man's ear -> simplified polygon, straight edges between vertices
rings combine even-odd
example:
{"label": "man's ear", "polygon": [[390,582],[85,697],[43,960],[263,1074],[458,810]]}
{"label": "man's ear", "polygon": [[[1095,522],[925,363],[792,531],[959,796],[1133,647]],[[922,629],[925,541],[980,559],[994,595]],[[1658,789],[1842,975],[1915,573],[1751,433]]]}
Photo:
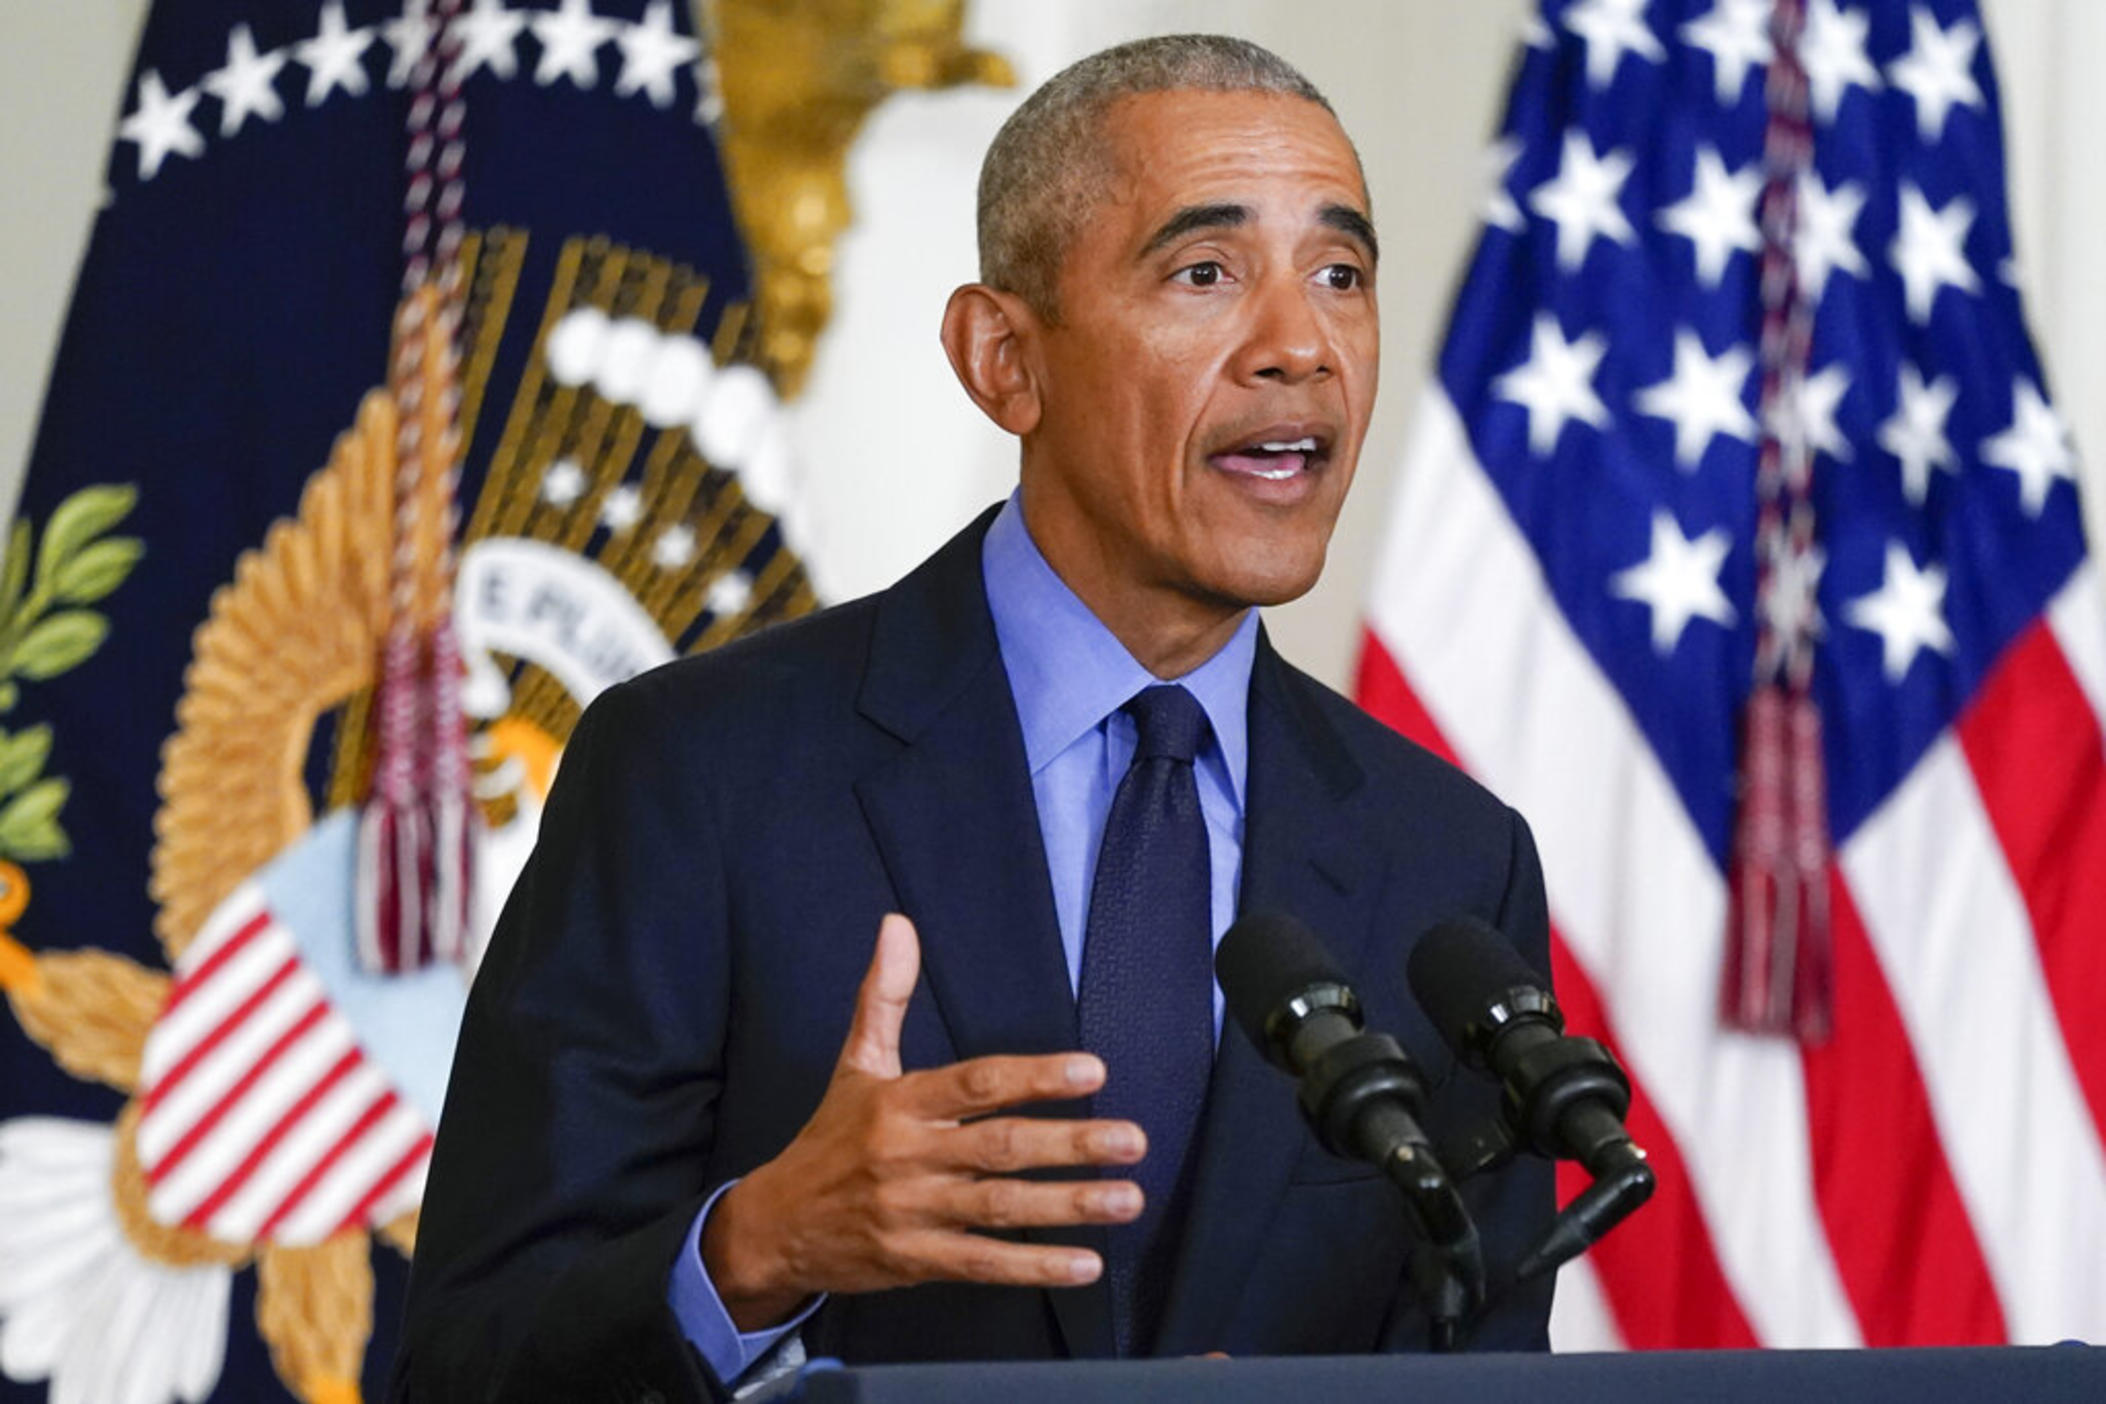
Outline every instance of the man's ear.
{"label": "man's ear", "polygon": [[1042,409],[1038,379],[1028,348],[1041,323],[1021,297],[977,283],[959,287],[949,298],[942,321],[941,339],[955,373],[970,397],[989,418],[1006,431],[1021,438],[1037,427]]}

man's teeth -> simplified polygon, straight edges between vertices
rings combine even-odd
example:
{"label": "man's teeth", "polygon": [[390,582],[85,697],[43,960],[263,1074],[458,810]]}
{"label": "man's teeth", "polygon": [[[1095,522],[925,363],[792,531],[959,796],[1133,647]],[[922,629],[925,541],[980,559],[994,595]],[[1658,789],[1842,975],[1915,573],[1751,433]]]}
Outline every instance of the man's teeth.
{"label": "man's teeth", "polygon": [[1221,457],[1231,461],[1234,471],[1250,477],[1277,482],[1290,480],[1310,470],[1314,456],[1321,451],[1318,438],[1312,435],[1291,441],[1272,441],[1254,442],[1224,452]]}

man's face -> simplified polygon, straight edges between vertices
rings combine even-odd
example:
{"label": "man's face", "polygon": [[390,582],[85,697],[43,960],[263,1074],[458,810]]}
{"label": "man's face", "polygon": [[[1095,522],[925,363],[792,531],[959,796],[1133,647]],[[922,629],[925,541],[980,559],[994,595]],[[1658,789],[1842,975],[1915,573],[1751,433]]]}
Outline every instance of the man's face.
{"label": "man's face", "polygon": [[1175,91],[1122,99],[1104,123],[1114,177],[1066,254],[1058,286],[1059,322],[1043,327],[1038,350],[1041,419],[1024,444],[1025,503],[1035,537],[1081,593],[1132,607],[1166,591],[1214,607],[1280,603],[1313,586],[1357,461],[1376,390],[1379,344],[1369,206],[1355,155],[1335,119],[1318,104],[1284,94]]}

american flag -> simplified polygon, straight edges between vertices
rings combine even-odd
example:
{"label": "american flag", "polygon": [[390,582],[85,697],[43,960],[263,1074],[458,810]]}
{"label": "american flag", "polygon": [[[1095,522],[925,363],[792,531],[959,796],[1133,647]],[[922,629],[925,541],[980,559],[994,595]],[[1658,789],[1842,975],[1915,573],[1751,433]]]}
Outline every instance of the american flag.
{"label": "american flag", "polygon": [[[1550,888],[1557,988],[1574,1025],[1611,1040],[1639,1088],[1631,1125],[1662,1178],[1657,1198],[1563,1278],[1552,1335],[1560,1347],[1825,1346],[2106,1339],[2106,1023],[2095,1015],[2106,971],[2106,599],[2084,546],[2072,448],[2026,332],[2013,270],[1996,89],[1973,0],[1545,0],[1526,37],[1498,144],[1497,182],[1406,463],[1372,597],[1359,688],[1364,705],[1484,778],[1536,826]],[[1787,776],[1780,802],[1826,793],[1791,840],[1816,881],[1797,955],[1832,1000],[1832,1021],[1758,1034],[1727,1027],[1721,1014],[1735,878],[1762,820],[1763,764]],[[1802,703],[1819,735],[1801,754],[1749,742],[1758,679]]]}

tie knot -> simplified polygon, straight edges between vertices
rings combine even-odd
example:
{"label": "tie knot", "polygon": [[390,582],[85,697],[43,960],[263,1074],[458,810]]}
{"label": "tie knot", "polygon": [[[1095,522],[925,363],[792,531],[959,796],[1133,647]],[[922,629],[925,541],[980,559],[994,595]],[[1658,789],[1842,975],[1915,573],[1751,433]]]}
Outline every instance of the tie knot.
{"label": "tie knot", "polygon": [[1181,686],[1168,684],[1148,687],[1128,701],[1122,709],[1135,720],[1139,734],[1134,762],[1163,758],[1190,764],[1212,732],[1203,706]]}

